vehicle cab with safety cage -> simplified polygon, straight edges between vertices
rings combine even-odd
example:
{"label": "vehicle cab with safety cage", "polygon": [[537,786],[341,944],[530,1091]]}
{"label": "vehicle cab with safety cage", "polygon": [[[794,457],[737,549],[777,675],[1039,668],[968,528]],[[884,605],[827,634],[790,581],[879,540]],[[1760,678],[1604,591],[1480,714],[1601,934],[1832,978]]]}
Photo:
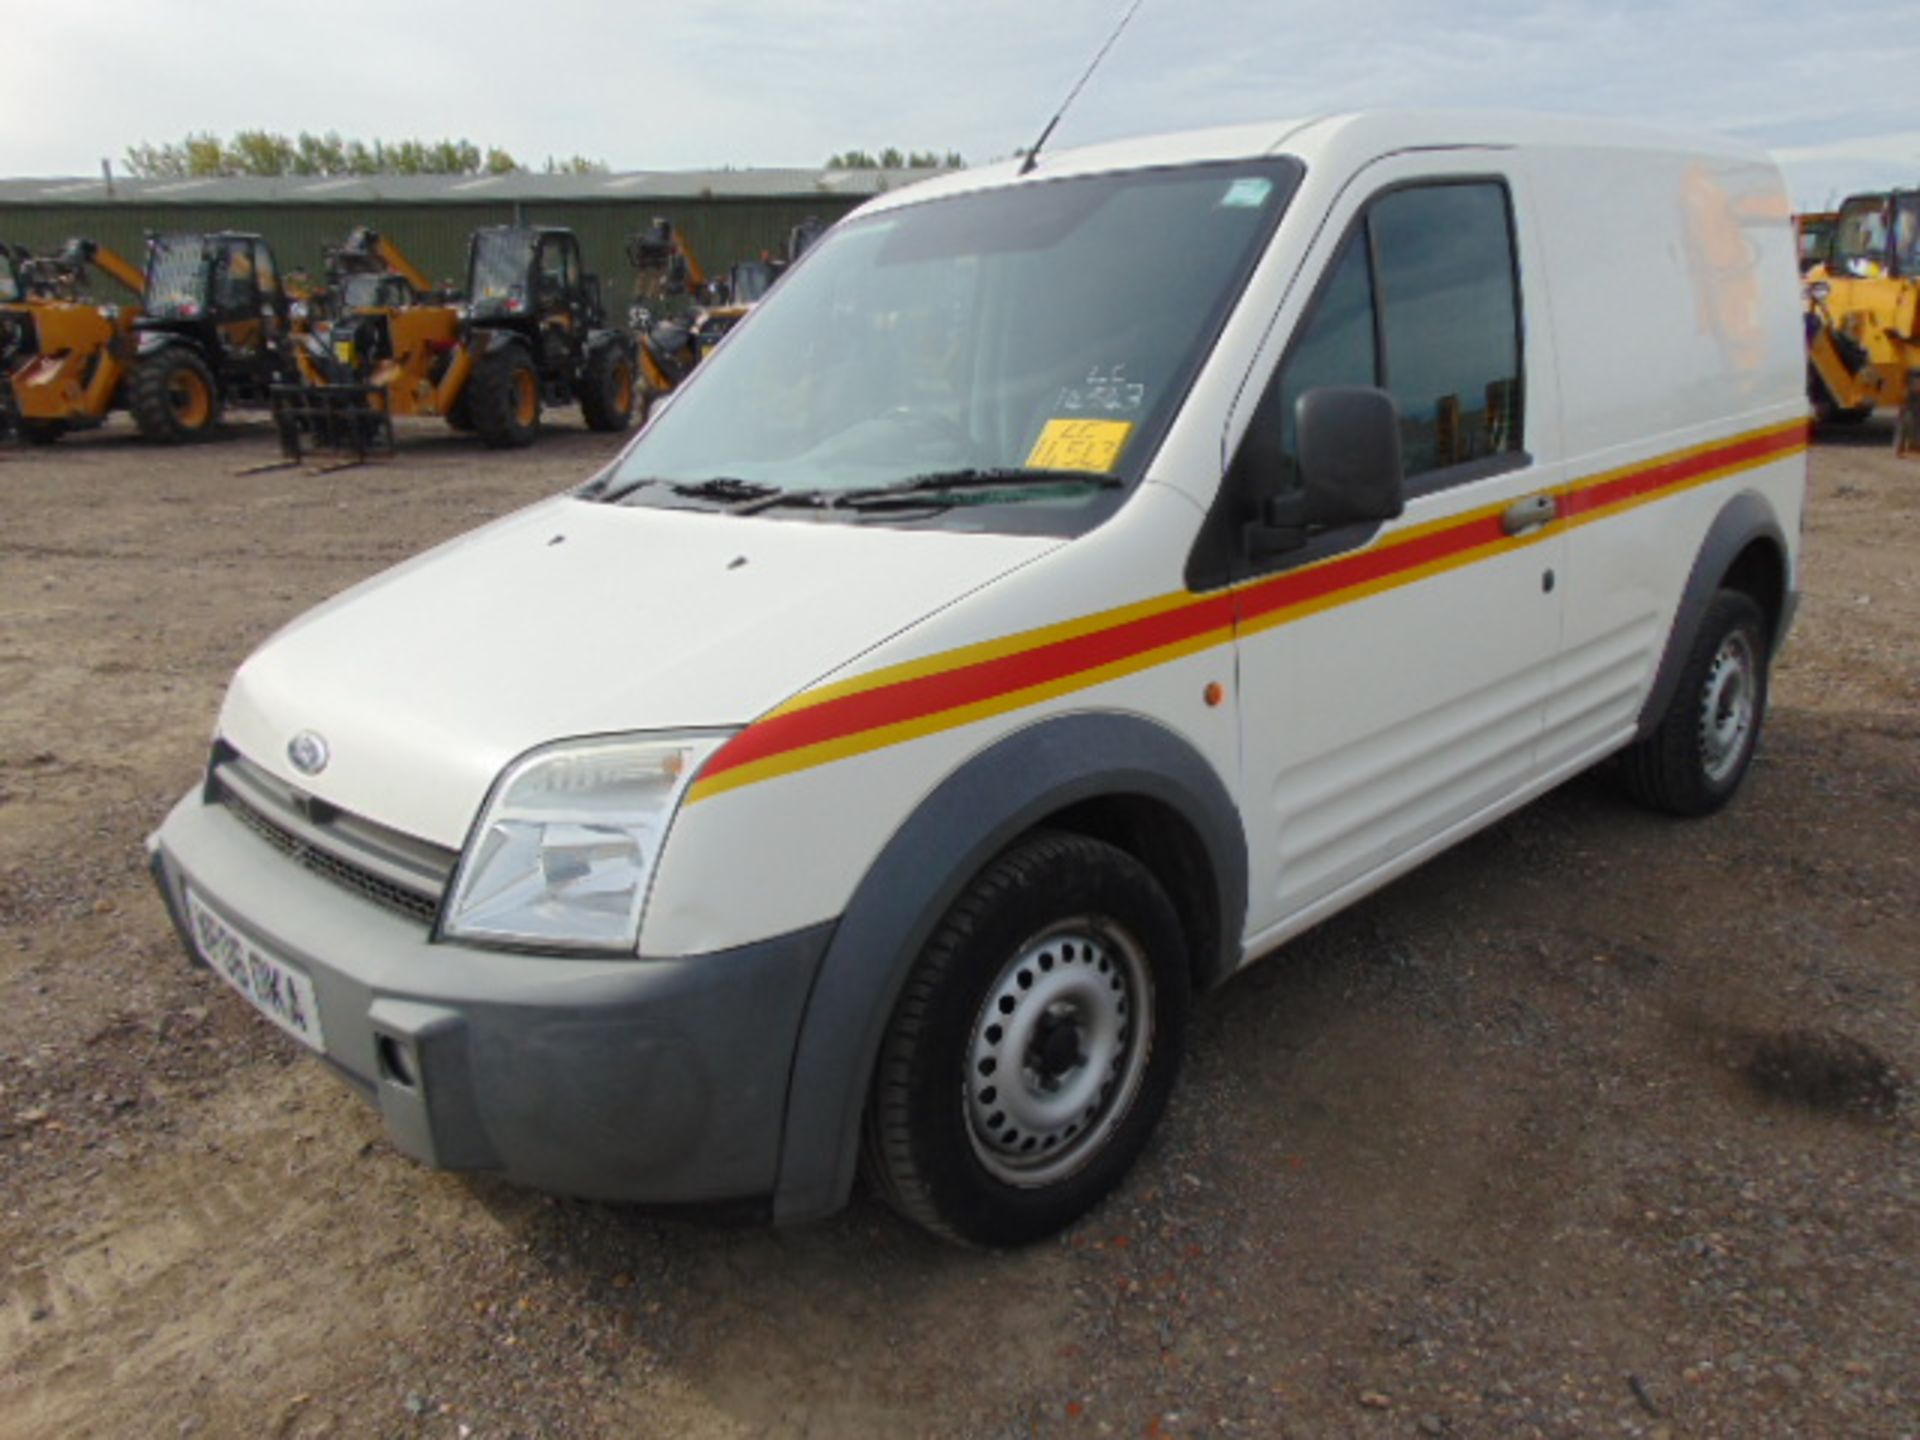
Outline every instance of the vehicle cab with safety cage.
{"label": "vehicle cab with safety cage", "polygon": [[832,1213],[862,1171],[908,1217],[963,1242],[1016,1245],[1068,1225],[1124,1180],[1174,1087],[1191,1005],[1310,926],[1569,778],[1604,763],[1641,803],[1686,818],[1728,805],[1749,769],[1797,591],[1807,420],[1794,236],[1779,173],[1762,152],[1729,141],[1570,118],[1411,113],[1332,116],[1144,139],[999,163],[882,195],[821,237],[600,474],[350,590],[270,638],[232,679],[204,775],[152,839],[154,874],[191,952],[379,1109],[392,1143],[423,1161],[576,1195],[646,1202],[747,1201],[778,1222]]}

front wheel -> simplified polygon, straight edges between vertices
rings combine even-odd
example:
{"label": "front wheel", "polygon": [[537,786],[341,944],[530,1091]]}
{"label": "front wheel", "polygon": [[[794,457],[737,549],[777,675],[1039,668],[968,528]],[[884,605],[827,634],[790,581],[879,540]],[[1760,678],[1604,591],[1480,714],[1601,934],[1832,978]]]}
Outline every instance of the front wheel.
{"label": "front wheel", "polygon": [[483,357],[468,380],[468,395],[462,395],[474,427],[484,443],[491,448],[519,448],[531,444],[537,433],[539,418],[539,382],[531,360],[520,346],[510,346]]}
{"label": "front wheel", "polygon": [[1118,1184],[1141,1152],[1166,1103],[1178,1070],[1189,998],[1188,955],[1177,915],[1155,877],[1132,856],[1103,842],[1071,834],[1040,833],[1014,845],[975,878],[944,917],[911,972],[883,1041],[866,1120],[865,1167],[883,1196],[907,1217],[952,1240],[992,1246],[1020,1245],[1051,1235],[1086,1213]]}
{"label": "front wheel", "polygon": [[177,443],[201,439],[211,432],[219,416],[219,391],[211,370],[195,351],[176,343],[165,347],[137,362],[130,380],[129,407],[141,435],[152,442]]}
{"label": "front wheel", "polygon": [[590,429],[602,432],[623,432],[632,421],[635,403],[635,381],[633,364],[628,354],[615,345],[606,345],[587,359],[579,390],[579,398],[584,419]]}
{"label": "front wheel", "polygon": [[1769,627],[1758,605],[1743,592],[1719,590],[1706,609],[1672,697],[1655,731],[1622,753],[1621,775],[1627,794],[1646,807],[1681,816],[1702,816],[1718,810],[1733,797],[1749,768],[1763,724],[1768,696]]}

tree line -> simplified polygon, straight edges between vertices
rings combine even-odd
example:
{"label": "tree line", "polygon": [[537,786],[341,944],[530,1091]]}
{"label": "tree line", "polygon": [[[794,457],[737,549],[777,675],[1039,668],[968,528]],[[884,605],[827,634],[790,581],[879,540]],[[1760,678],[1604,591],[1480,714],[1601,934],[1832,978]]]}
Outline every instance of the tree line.
{"label": "tree line", "polygon": [[[135,177],[165,179],[240,176],[301,176],[434,175],[467,176],[524,172],[530,169],[501,147],[480,147],[465,139],[370,141],[342,138],[338,133],[285,135],[264,130],[245,130],[225,140],[210,133],[191,133],[178,142],[133,144],[125,152],[125,165]],[[605,172],[604,162],[577,155],[562,159],[548,157],[541,168],[547,173],[584,174]]]}
{"label": "tree line", "polygon": [[[249,176],[309,176],[315,178],[382,175],[428,175],[467,176],[523,173],[531,169],[501,147],[480,147],[465,139],[345,140],[336,132],[290,136],[265,130],[242,130],[226,140],[209,132],[190,133],[178,142],[131,144],[123,161],[133,177],[159,179]],[[874,154],[858,148],[833,154],[826,168],[860,170],[924,168],[957,169],[966,165],[960,152],[908,151],[889,146]],[[540,169],[549,174],[593,174],[607,171],[605,162],[576,154],[560,160],[549,155]]]}
{"label": "tree line", "polygon": [[826,163],[828,169],[875,169],[930,168],[958,169],[966,167],[964,158],[958,151],[947,151],[944,155],[931,151],[902,151],[895,147],[887,147],[875,155],[863,150],[855,149],[833,155]]}

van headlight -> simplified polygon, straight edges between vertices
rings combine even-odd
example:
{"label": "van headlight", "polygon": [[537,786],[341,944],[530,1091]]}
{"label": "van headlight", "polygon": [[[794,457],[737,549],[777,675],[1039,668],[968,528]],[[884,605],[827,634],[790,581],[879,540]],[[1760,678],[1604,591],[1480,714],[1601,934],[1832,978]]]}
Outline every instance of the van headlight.
{"label": "van headlight", "polygon": [[499,778],[461,858],[440,930],[445,937],[490,944],[631,953],[636,948],[641,916],[662,845],[683,794],[705,760],[730,737],[724,734],[568,742],[535,751],[513,763]]}

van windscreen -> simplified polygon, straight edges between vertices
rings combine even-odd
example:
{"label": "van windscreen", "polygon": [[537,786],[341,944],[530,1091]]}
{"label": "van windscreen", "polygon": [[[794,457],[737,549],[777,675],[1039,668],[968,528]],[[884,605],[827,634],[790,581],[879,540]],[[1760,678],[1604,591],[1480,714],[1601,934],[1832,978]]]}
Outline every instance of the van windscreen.
{"label": "van windscreen", "polygon": [[[1017,183],[846,221],[827,235],[671,399],[600,489],[629,503],[679,505],[747,500],[758,513],[875,519],[875,510],[834,503],[848,492],[922,483],[928,504],[888,506],[891,522],[1075,534],[1111,512],[1150,460],[1295,188],[1300,170],[1292,160],[1264,159]],[[965,476],[966,493],[938,489]]]}

